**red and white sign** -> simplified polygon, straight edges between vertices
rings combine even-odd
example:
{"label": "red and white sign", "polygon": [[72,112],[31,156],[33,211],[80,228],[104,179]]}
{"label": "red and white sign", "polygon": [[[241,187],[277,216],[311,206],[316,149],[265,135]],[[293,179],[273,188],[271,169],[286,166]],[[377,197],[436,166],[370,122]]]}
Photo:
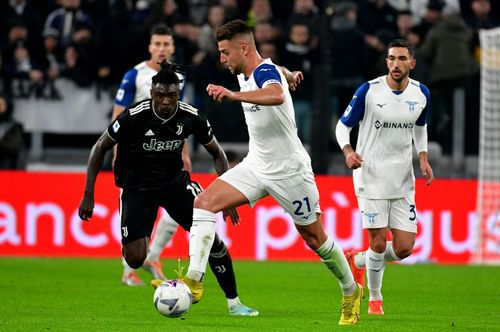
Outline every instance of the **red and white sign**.
{"label": "red and white sign", "polygon": [[[118,190],[114,185],[112,173],[101,172],[96,183],[94,217],[88,222],[82,222],[77,214],[86,175],[72,173],[0,172],[0,256],[120,257],[120,221],[118,213]],[[414,252],[405,262],[468,263],[472,259],[477,231],[475,213],[477,182],[472,180],[452,180],[438,179],[429,187],[422,180],[418,180],[416,197],[418,226],[419,230]],[[234,227],[219,220],[217,224],[219,234],[225,241],[234,259],[267,260],[317,260],[316,256],[304,243],[296,231],[290,218],[274,200],[268,197],[260,202],[252,210],[247,206],[237,208],[243,224]],[[349,248],[364,249],[368,245],[366,233],[362,229],[351,177],[318,176],[317,181],[321,196],[321,206],[324,213],[323,219],[326,231],[344,250]],[[162,255],[171,258],[188,258],[188,246],[186,232],[179,230]],[[216,177],[206,174],[194,174],[193,178],[205,187]]]}

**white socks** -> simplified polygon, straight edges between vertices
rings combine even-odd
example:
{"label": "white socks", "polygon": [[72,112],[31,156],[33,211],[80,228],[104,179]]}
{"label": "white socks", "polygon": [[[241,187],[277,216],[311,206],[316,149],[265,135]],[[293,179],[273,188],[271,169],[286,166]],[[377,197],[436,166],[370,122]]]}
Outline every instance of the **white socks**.
{"label": "white socks", "polygon": [[[386,249],[384,253],[384,261],[387,262],[401,261],[401,258],[397,257],[395,253],[392,243],[392,241],[388,241],[386,245]],[[366,250],[365,252],[361,252],[357,254],[354,258],[355,265],[359,268],[363,268],[366,267]]]}
{"label": "white socks", "polygon": [[401,261],[401,259],[396,255],[391,241],[388,241],[386,245],[386,249],[384,253],[378,253],[369,249],[364,252],[358,253],[354,258],[355,265],[359,268],[363,268],[366,267],[367,271],[368,286],[370,294],[370,300],[383,300],[381,292],[383,276],[385,268],[385,262]]}
{"label": "white socks", "polygon": [[193,222],[190,230],[189,247],[190,262],[187,277],[197,281],[202,281],[207,265],[211,247],[214,241],[216,224],[215,221],[215,214],[206,210],[194,208],[193,211]]}
{"label": "white socks", "polygon": [[164,215],[158,222],[153,239],[150,246],[148,255],[146,259],[152,261],[158,260],[163,249],[173,236],[178,228],[178,224],[168,215]]}
{"label": "white socks", "polygon": [[383,275],[385,267],[384,257],[384,253],[377,253],[370,249],[366,250],[366,265],[368,281],[368,287],[370,295],[370,300],[382,300],[382,296],[381,292]]}
{"label": "white socks", "polygon": [[324,244],[320,248],[315,251],[321,259],[326,266],[339,281],[342,291],[343,295],[346,296],[352,295],[356,289],[356,285],[355,283],[347,261],[345,257],[341,248],[333,242],[333,241],[329,236]]}
{"label": "white socks", "polygon": [[133,271],[135,271],[135,269],[131,268],[127,263],[124,257],[122,255],[122,262],[124,269],[124,273],[129,273]]}
{"label": "white socks", "polygon": [[235,305],[241,304],[241,302],[237,296],[236,298],[232,299],[227,299],[228,307],[229,308],[230,308]]}

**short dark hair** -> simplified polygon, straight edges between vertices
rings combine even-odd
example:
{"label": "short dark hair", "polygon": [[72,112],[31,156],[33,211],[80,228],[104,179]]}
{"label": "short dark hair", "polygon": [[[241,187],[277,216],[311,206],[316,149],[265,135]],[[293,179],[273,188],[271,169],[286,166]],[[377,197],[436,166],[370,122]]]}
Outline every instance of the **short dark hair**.
{"label": "short dark hair", "polygon": [[252,31],[249,25],[242,20],[238,19],[234,20],[228,22],[217,29],[216,36],[217,41],[229,40],[233,39],[236,35],[243,34],[248,34],[252,35]]}
{"label": "short dark hair", "polygon": [[166,35],[173,36],[173,30],[163,23],[158,23],[160,24],[155,25],[151,28],[150,35],[150,36],[157,35]]}
{"label": "short dark hair", "polygon": [[179,84],[180,82],[179,78],[176,73],[180,66],[174,63],[170,63],[165,59],[160,64],[161,68],[159,72],[155,75],[152,78],[152,84],[154,85],[158,83],[169,85],[167,84]]}
{"label": "short dark hair", "polygon": [[389,43],[387,48],[387,52],[386,57],[388,54],[389,49],[393,48],[394,47],[399,47],[406,48],[408,51],[411,58],[415,57],[414,56],[414,48],[413,46],[408,40],[404,39],[394,39]]}

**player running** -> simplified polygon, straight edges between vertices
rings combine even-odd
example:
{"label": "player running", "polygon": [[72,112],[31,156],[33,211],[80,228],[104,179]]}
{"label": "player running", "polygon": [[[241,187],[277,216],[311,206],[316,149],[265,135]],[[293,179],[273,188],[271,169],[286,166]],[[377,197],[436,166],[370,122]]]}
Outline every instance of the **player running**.
{"label": "player running", "polygon": [[[94,189],[97,176],[102,166],[105,153],[117,144],[117,153],[114,166],[115,184],[122,189],[120,198],[122,253],[128,265],[133,268],[141,268],[147,256],[149,241],[159,207],[163,207],[185,230],[189,231],[192,223],[193,205],[194,198],[201,190],[200,186],[191,180],[188,172],[183,169],[181,154],[185,139],[192,134],[213,157],[216,171],[220,175],[228,169],[228,162],[224,153],[213,133],[210,124],[204,115],[191,105],[179,101],[179,78],[164,59],[161,71],[152,78],[151,99],[146,99],[125,109],[101,136],[92,148],[88,163],[84,194],[79,209],[79,215],[82,220],[87,220],[92,217],[94,205]],[[227,299],[230,315],[247,316],[258,316],[257,311],[242,304],[239,300],[231,257],[223,241],[216,235],[207,255],[213,272]]]}
{"label": "player running", "polygon": [[[407,257],[412,253],[417,231],[417,221],[415,199],[415,180],[412,164],[412,139],[418,153],[420,168],[427,181],[427,185],[431,184],[434,178],[432,169],[428,162],[427,145],[427,130],[426,119],[430,96],[428,88],[419,82],[409,78],[409,74],[416,64],[413,47],[407,40],[395,39],[388,45],[386,61],[389,73],[365,83],[359,87],[336,127],[336,138],[345,156],[347,166],[353,170],[353,182],[362,218],[363,228],[368,229],[370,246],[368,250],[358,253],[350,251],[346,254],[357,282],[364,286],[364,271],[367,270],[370,297],[368,314],[384,314],[383,299],[381,291],[385,262],[399,261]],[[350,130],[359,123],[359,133],[356,152],[350,144]],[[388,230],[392,232],[392,241],[385,242]]]}
{"label": "player running", "polygon": [[[232,74],[238,75],[241,92],[231,91],[221,86],[208,84],[207,93],[216,101],[230,100],[242,103],[249,134],[249,152],[244,160],[218,178],[203,192],[195,198],[193,220],[190,236],[190,263],[188,272],[184,280],[191,289],[195,300],[199,300],[203,294],[203,282],[209,251],[215,235],[215,214],[221,211],[248,203],[252,206],[260,199],[268,195],[273,196],[293,219],[297,230],[310,248],[315,251],[327,267],[339,281],[343,296],[342,313],[339,325],[357,324],[359,317],[362,289],[355,283],[347,261],[341,248],[324,231],[319,204],[319,193],[316,186],[309,156],[298,138],[295,122],[293,105],[288,83],[281,69],[267,59],[263,60],[257,52],[251,28],[240,19],[226,23],[216,31],[221,62],[227,65]],[[301,78],[301,73],[286,71],[287,76],[297,83]],[[230,215],[234,225],[239,223],[238,215]]]}
{"label": "player running", "polygon": [[[116,95],[113,111],[112,120],[116,119],[123,111],[127,107],[139,101],[150,98],[151,82],[152,77],[157,74],[160,69],[160,64],[164,59],[172,63],[175,50],[174,38],[172,30],[163,24],[158,24],[152,28],[148,50],[151,56],[149,60],[141,62],[125,74]],[[166,278],[163,272],[160,259],[160,255],[165,246],[176,232],[178,224],[167,214],[160,218],[156,226],[152,242],[149,248],[148,256],[144,262],[143,268],[147,271],[151,273],[154,279],[158,279],[165,280]],[[129,286],[135,286],[144,285],[136,270],[131,268],[123,258],[123,263],[124,269],[122,277],[122,283]],[[182,158],[184,162],[184,169],[191,172],[191,163],[188,152],[187,144],[185,144],[182,153]],[[182,91],[184,77],[178,73],[177,75],[181,81],[180,90]]]}

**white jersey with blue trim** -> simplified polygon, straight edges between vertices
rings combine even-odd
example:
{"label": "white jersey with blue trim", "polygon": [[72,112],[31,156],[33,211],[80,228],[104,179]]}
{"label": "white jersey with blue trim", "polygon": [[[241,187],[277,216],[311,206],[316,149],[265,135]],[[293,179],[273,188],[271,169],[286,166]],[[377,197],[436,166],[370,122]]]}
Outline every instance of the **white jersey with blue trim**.
{"label": "white jersey with blue trim", "polygon": [[[132,69],[125,73],[115,98],[115,104],[125,107],[142,100],[152,98],[150,93],[152,82],[152,77],[158,73],[156,70],[147,65],[147,60],[138,64]],[[185,79],[180,73],[176,73],[180,80]],[[180,85],[181,92],[183,88],[183,82]]]}
{"label": "white jersey with blue trim", "polygon": [[372,199],[390,199],[401,198],[414,191],[415,180],[412,163],[412,143],[414,126],[424,126],[426,122],[426,116],[429,104],[430,93],[427,87],[418,81],[410,79],[408,86],[402,91],[394,91],[387,85],[386,76],[381,76],[362,85],[356,92],[340,120],[345,125],[351,128],[359,123],[359,130],[356,151],[363,159],[362,167],[354,170],[353,175],[355,191],[357,196]]}
{"label": "white jersey with blue trim", "polygon": [[245,78],[243,74],[237,75],[241,92],[259,90],[270,84],[281,84],[286,99],[282,105],[266,106],[242,102],[242,106],[249,134],[249,152],[245,160],[251,164],[255,172],[262,177],[278,179],[301,172],[308,167],[310,169],[311,161],[298,136],[294,113],[294,108],[287,81],[279,68],[269,59],[265,59],[253,72],[250,76]]}

